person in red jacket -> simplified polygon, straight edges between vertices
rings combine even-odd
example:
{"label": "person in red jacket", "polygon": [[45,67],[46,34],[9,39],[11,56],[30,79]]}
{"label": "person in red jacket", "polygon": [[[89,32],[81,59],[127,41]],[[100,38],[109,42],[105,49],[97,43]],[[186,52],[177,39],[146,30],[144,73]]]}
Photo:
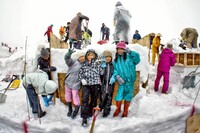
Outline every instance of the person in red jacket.
{"label": "person in red jacket", "polygon": [[163,79],[164,83],[163,84],[162,93],[167,93],[169,84],[169,79],[170,67],[175,65],[176,61],[176,59],[175,55],[172,50],[173,45],[169,43],[167,44],[167,48],[163,49],[162,54],[161,52],[160,58],[157,69],[157,76],[155,81],[154,90],[157,91],[158,91],[159,85],[160,80],[163,75],[164,78]]}
{"label": "person in red jacket", "polygon": [[50,42],[50,33],[53,33],[52,29],[53,25],[52,23],[47,29],[47,30],[44,34],[44,36],[47,35],[48,42]]}

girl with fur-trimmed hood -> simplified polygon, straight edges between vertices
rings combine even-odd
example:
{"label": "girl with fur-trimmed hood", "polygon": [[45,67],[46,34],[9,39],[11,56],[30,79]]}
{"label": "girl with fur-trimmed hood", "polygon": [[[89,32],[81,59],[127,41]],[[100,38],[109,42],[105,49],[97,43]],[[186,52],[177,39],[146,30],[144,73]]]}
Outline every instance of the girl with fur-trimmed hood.
{"label": "girl with fur-trimmed hood", "polygon": [[[80,106],[80,100],[79,95],[78,93],[81,86],[81,83],[78,76],[79,72],[80,69],[85,61],[85,52],[82,50],[76,51],[76,53],[73,49],[69,49],[69,50],[66,54],[64,58],[66,63],[68,67],[68,69],[65,81],[65,98],[68,104],[68,111],[67,116],[72,117],[72,119],[74,119],[78,113]],[[72,108],[72,101],[74,102],[75,108],[74,112],[72,114],[73,109]],[[75,59],[72,59],[71,57],[72,53],[75,57]]]}
{"label": "girl with fur-trimmed hood", "polygon": [[[103,72],[103,70],[101,66],[101,62],[98,62],[97,60],[98,56],[94,49],[89,49],[86,53],[85,57],[86,61],[85,62],[81,68],[79,74],[79,78],[81,81],[83,86],[82,91],[82,100],[81,115],[82,119],[83,117],[82,126],[87,126],[87,117],[88,119],[91,115],[92,117],[92,109],[97,106],[97,103],[98,93],[100,86],[101,83],[100,76]],[[91,99],[89,102],[89,97],[91,97]]]}

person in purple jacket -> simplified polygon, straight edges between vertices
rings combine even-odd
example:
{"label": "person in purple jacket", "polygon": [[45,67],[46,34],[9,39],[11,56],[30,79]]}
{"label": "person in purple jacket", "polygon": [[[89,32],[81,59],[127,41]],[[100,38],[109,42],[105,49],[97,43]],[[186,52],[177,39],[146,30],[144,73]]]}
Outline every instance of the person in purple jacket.
{"label": "person in purple jacket", "polygon": [[169,82],[169,76],[170,70],[170,66],[174,66],[176,62],[176,58],[175,55],[172,50],[173,45],[169,43],[167,44],[167,48],[163,49],[162,54],[161,52],[160,58],[157,69],[157,76],[155,81],[154,90],[157,91],[158,91],[159,85],[160,80],[162,76],[164,76],[163,81],[164,81],[162,90],[163,91],[161,92],[166,94],[168,90]]}

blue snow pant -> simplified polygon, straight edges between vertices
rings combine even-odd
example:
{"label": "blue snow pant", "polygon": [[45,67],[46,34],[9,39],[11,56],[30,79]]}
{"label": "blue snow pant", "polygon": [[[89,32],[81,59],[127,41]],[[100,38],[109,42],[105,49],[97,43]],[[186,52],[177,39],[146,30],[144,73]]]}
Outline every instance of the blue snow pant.
{"label": "blue snow pant", "polygon": [[120,101],[124,100],[130,102],[132,99],[134,95],[133,96],[134,88],[134,83],[124,83],[126,84],[118,85],[118,89],[117,94],[115,98],[116,101]]}
{"label": "blue snow pant", "polygon": [[30,105],[32,109],[32,113],[38,113],[38,115],[41,111],[42,113],[41,107],[38,101],[39,100],[38,97],[37,93],[35,91],[34,86],[33,88],[32,84],[29,84],[26,89],[26,90],[28,97]]}

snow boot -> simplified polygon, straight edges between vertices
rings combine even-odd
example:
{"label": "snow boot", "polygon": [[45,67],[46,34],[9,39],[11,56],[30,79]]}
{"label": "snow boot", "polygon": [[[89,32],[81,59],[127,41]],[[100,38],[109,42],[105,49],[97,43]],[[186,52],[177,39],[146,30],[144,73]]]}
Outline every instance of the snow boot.
{"label": "snow boot", "polygon": [[130,102],[126,101],[124,101],[124,111],[122,115],[122,117],[127,117],[128,115],[128,109],[130,105]]}
{"label": "snow boot", "polygon": [[113,117],[119,116],[118,115],[121,111],[121,105],[122,101],[116,101],[116,105],[117,107],[114,114],[113,113]]}
{"label": "snow boot", "polygon": [[72,115],[72,119],[75,119],[79,111],[80,106],[75,106],[75,109]]}
{"label": "snow boot", "polygon": [[42,96],[44,103],[45,107],[48,107],[49,105],[48,99],[47,96]]}
{"label": "snow boot", "polygon": [[85,127],[89,126],[88,125],[87,120],[86,118],[83,118],[82,122],[82,126]]}
{"label": "snow boot", "polygon": [[68,111],[67,116],[70,117],[72,113],[72,102],[69,102],[68,105]]}
{"label": "snow boot", "polygon": [[46,115],[46,111],[42,111],[44,112],[38,113],[38,118],[40,118]]}
{"label": "snow boot", "polygon": [[53,95],[50,95],[48,99],[48,102],[51,102],[53,97]]}

